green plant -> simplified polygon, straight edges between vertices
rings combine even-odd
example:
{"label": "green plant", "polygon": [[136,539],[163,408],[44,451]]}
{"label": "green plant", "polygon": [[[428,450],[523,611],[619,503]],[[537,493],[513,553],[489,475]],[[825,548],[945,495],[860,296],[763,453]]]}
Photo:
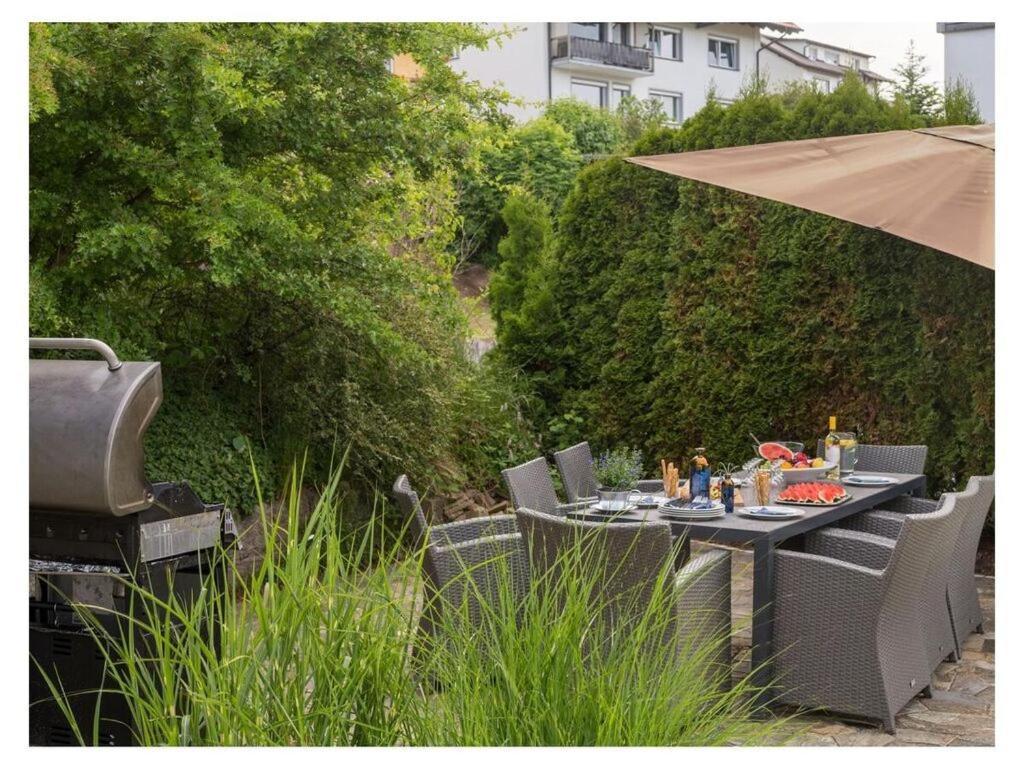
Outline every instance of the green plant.
{"label": "green plant", "polygon": [[594,472],[598,482],[601,487],[611,490],[621,491],[634,489],[642,475],[643,465],[643,456],[639,450],[623,448],[604,452],[594,464]]}
{"label": "green plant", "polygon": [[[114,689],[125,695],[142,745],[620,745],[762,743],[777,736],[781,721],[753,720],[752,683],[744,678],[725,693],[708,684],[706,662],[713,646],[693,643],[681,654],[664,637],[674,618],[670,578],[658,579],[653,598],[633,610],[634,621],[610,626],[594,620],[605,606],[597,595],[601,584],[594,568],[584,567],[583,550],[568,552],[559,591],[531,590],[520,598],[512,590],[508,569],[496,562],[496,600],[486,603],[483,627],[467,623],[464,611],[444,611],[438,643],[416,631],[416,594],[420,589],[420,551],[407,558],[380,537],[379,515],[350,536],[341,532],[350,509],[339,470],[331,475],[307,520],[300,515],[301,469],[290,474],[282,508],[259,507],[267,555],[259,570],[247,579],[234,573],[230,553],[222,552],[188,602],[174,596],[165,601],[132,582],[125,582],[134,611],[121,619],[152,638],[144,649],[134,643],[134,634],[106,630],[87,606],[76,606],[107,662]],[[52,695],[67,708],[59,679],[48,678]],[[81,744],[93,742],[95,735],[70,722]]]}
{"label": "green plant", "polygon": [[544,117],[559,125],[572,136],[577,150],[584,155],[599,155],[608,154],[618,149],[622,141],[622,131],[618,115],[594,106],[575,98],[559,98],[548,103],[544,110]]}

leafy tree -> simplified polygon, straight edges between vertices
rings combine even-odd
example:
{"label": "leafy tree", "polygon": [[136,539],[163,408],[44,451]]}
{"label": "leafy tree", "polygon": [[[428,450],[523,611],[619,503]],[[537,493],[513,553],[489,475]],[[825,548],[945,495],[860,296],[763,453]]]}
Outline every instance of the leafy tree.
{"label": "leafy tree", "polygon": [[982,120],[973,89],[962,78],[958,77],[955,83],[948,84],[944,95],[943,122],[948,125],[966,125],[982,123]]}
{"label": "leafy tree", "polygon": [[[309,443],[313,468],[324,467],[335,448],[350,445],[349,465],[367,486],[402,470],[450,485],[489,473],[457,439],[477,374],[464,359],[465,320],[450,282],[450,243],[457,225],[452,177],[463,167],[477,125],[496,119],[500,94],[464,82],[446,63],[453,49],[487,45],[488,34],[467,24],[56,24],[32,28],[35,101],[30,132],[31,332],[99,336],[126,357],[162,360],[170,397],[189,401],[165,409],[154,429],[167,441],[202,435],[195,445],[219,452],[223,441],[243,436],[258,450],[286,461]],[[401,52],[412,55],[424,72],[411,82],[391,75],[388,62]],[[242,454],[236,465],[208,483],[244,482],[249,473]],[[203,489],[206,467],[223,466],[218,457],[197,457],[191,478]],[[185,471],[177,463],[153,467],[163,477]],[[49,66],[73,59],[77,66]]]}
{"label": "leafy tree", "polygon": [[476,156],[470,170],[462,174],[460,181],[459,207],[464,235],[473,246],[473,256],[493,264],[498,261],[497,243],[505,232],[501,212],[511,191],[520,186],[553,208],[557,208],[568,193],[582,160],[572,136],[558,124],[546,118],[540,118],[508,130],[498,127],[481,132],[476,145]]}
{"label": "leafy tree", "polygon": [[609,154],[618,148],[622,140],[622,132],[617,115],[593,106],[575,98],[562,98],[549,102],[544,111],[544,117],[559,125],[572,136],[577,150],[584,155],[598,155]]}
{"label": "leafy tree", "polygon": [[665,122],[665,116],[663,106],[656,98],[639,99],[629,94],[621,100],[616,111],[619,122],[623,141],[628,146],[641,138],[645,133],[658,128]]}
{"label": "leafy tree", "polygon": [[936,83],[925,81],[930,69],[925,62],[925,56],[916,52],[912,39],[906,51],[904,60],[893,69],[897,79],[893,86],[894,95],[902,97],[912,114],[919,115],[929,121],[934,120],[941,112],[943,100],[941,91]]}

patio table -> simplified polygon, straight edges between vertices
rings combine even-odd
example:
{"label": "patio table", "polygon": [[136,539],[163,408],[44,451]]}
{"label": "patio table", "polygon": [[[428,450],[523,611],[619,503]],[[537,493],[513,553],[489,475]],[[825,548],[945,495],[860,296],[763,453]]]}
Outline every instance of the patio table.
{"label": "patio table", "polygon": [[[923,495],[926,485],[926,476],[894,473],[875,473],[893,477],[897,482],[883,487],[868,487],[844,486],[850,497],[848,501],[829,507],[798,506],[804,513],[801,517],[785,520],[758,520],[734,513],[707,521],[681,521],[663,516],[655,510],[635,510],[613,518],[623,522],[642,520],[663,520],[670,523],[673,536],[690,535],[693,539],[736,546],[751,546],[753,550],[753,597],[751,643],[751,668],[754,683],[763,689],[762,702],[771,701],[770,687],[773,626],[771,600],[774,593],[774,551],[782,542],[815,529],[832,525],[845,518],[873,508],[904,494]],[[583,510],[568,513],[577,519],[608,520],[607,516],[591,514]],[[753,495],[753,489],[747,487],[743,489],[745,501]]]}

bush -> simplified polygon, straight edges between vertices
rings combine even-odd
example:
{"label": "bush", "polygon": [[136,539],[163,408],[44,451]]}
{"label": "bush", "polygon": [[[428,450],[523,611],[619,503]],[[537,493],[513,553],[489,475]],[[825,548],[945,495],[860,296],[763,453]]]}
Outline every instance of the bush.
{"label": "bush", "polygon": [[[548,290],[558,315],[537,316],[523,332],[548,342],[528,349],[511,345],[503,353],[544,385],[541,423],[560,424],[566,414],[583,419],[596,446],[637,445],[649,459],[687,455],[694,445],[708,445],[711,460],[739,462],[750,452],[748,433],[814,442],[834,412],[843,428],[856,430],[863,442],[929,444],[928,472],[933,492],[962,486],[968,476],[992,470],[994,426],[994,279],[991,271],[889,235],[788,206],[670,177],[609,158],[585,168],[562,209]],[[802,89],[772,95],[755,88],[729,107],[710,104],[679,128],[650,133],[633,151],[646,154],[905,127],[913,119],[903,107],[875,98],[852,78],[828,95]],[[548,433],[544,442],[552,448],[562,436]]]}
{"label": "bush", "polygon": [[559,125],[572,136],[576,148],[582,155],[596,155],[609,154],[619,148],[622,140],[622,129],[616,115],[606,110],[594,107],[576,98],[561,98],[548,103],[544,111],[544,117]]}

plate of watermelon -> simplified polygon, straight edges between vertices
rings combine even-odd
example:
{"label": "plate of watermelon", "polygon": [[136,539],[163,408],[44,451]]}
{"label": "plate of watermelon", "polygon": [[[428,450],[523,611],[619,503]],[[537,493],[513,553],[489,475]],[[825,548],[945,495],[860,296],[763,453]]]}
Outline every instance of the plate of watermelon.
{"label": "plate of watermelon", "polygon": [[787,486],[775,499],[778,503],[813,506],[834,506],[847,501],[850,497],[845,488],[839,483],[813,482],[803,482]]}

